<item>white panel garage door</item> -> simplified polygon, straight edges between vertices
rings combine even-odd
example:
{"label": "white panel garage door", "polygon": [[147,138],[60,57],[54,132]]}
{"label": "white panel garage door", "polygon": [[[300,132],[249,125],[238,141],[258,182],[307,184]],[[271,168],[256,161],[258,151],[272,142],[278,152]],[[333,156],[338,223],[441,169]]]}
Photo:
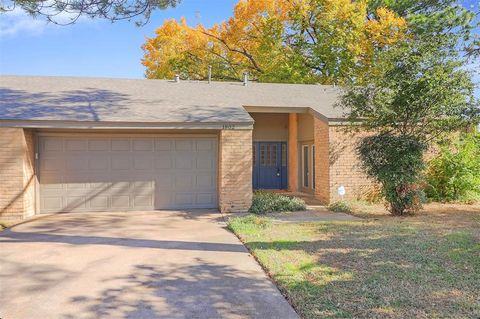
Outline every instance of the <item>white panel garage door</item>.
{"label": "white panel garage door", "polygon": [[90,136],[88,137],[76,136],[41,136],[39,142],[39,162],[40,208],[41,212],[112,211],[125,211],[163,209],[207,208],[217,207],[217,139],[213,137],[163,137],[159,136],[139,137]]}

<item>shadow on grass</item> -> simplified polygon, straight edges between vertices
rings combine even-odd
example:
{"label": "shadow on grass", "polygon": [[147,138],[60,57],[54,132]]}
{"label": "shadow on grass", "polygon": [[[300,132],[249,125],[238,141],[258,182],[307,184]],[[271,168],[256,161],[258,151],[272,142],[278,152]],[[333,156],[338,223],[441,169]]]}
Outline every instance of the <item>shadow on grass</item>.
{"label": "shadow on grass", "polygon": [[[477,297],[480,278],[480,246],[469,231],[450,235],[429,233],[408,225],[392,226],[383,226],[371,224],[326,223],[316,224],[317,230],[311,241],[294,239],[303,238],[301,225],[291,226],[299,228],[289,232],[286,225],[277,225],[271,227],[281,227],[285,236],[278,230],[268,238],[275,238],[271,241],[247,240],[246,244],[267,268],[276,268],[272,276],[305,318],[327,317],[340,318],[357,317],[366,318],[389,317],[395,318],[410,317],[429,317],[433,316],[446,317],[473,317],[480,313],[480,301]],[[262,233],[269,233],[267,228]]]}

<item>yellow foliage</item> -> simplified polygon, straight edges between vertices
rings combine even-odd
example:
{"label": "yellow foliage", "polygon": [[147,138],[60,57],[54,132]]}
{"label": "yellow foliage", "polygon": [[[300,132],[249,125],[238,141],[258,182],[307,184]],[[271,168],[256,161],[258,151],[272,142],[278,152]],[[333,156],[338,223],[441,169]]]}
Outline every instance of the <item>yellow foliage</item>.
{"label": "yellow foliage", "polygon": [[406,21],[385,8],[378,9],[375,18],[369,17],[367,10],[368,5],[367,0],[354,1],[350,0],[241,0],[235,5],[232,17],[210,28],[200,25],[189,27],[184,19],[180,21],[168,20],[156,30],[155,37],[146,39],[143,49],[145,53],[142,61],[148,78],[172,78],[176,73],[185,78],[200,79],[206,78],[208,66],[212,66],[214,79],[231,80],[240,79],[243,72],[248,71],[252,78],[260,81],[283,82],[313,82],[330,83],[352,75],[358,77],[374,66],[375,51],[385,46],[393,45],[404,38],[406,33]]}

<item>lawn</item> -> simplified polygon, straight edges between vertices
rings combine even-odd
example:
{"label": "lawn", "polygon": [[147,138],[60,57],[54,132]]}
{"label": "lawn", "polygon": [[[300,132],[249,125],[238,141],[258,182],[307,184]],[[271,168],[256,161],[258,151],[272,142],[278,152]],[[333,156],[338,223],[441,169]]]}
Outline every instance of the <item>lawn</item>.
{"label": "lawn", "polygon": [[309,318],[480,318],[480,206],[447,209],[441,204],[413,217],[400,218],[374,213],[364,214],[364,220],[353,222],[312,222],[300,224],[278,224],[265,217],[249,216],[231,220],[229,226],[245,243],[276,283],[302,317]]}

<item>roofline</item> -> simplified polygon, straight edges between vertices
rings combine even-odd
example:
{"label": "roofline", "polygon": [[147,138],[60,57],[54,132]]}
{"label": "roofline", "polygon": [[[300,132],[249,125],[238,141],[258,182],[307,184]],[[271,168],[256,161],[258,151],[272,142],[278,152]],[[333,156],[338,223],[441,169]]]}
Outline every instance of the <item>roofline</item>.
{"label": "roofline", "polygon": [[74,121],[52,120],[0,120],[0,127],[36,128],[78,129],[205,129],[228,130],[236,129],[245,130],[249,130],[253,129],[253,121],[245,122],[172,122],[168,123],[164,122],[122,122]]}

